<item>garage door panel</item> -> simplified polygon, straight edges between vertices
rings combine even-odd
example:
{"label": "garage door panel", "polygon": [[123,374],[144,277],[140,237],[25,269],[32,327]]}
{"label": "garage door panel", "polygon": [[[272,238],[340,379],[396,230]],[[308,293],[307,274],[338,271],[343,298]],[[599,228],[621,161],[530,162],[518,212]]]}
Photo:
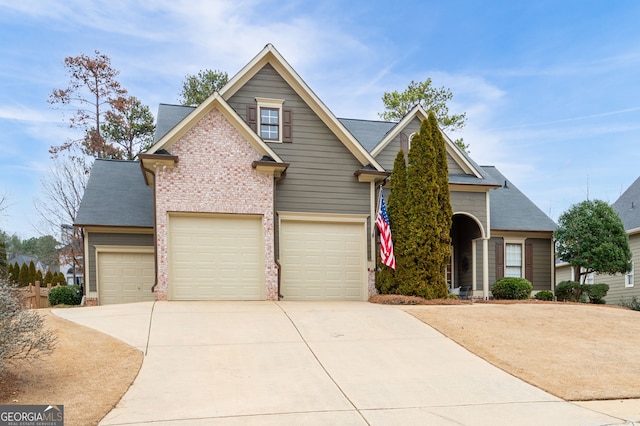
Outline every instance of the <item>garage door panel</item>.
{"label": "garage door panel", "polygon": [[155,262],[153,253],[130,253],[98,252],[98,284],[100,305],[126,303],[132,303],[155,300],[155,296],[151,291],[155,278]]}
{"label": "garage door panel", "polygon": [[281,292],[286,300],[366,300],[366,234],[364,230],[364,223],[350,223],[295,221],[287,221],[281,222],[280,238],[281,244],[280,249],[282,269],[282,279]]}
{"label": "garage door panel", "polygon": [[262,300],[264,284],[264,241],[261,218],[256,216],[227,215],[223,216],[176,216],[170,217],[169,249],[170,275],[169,279],[170,297],[175,300]]}

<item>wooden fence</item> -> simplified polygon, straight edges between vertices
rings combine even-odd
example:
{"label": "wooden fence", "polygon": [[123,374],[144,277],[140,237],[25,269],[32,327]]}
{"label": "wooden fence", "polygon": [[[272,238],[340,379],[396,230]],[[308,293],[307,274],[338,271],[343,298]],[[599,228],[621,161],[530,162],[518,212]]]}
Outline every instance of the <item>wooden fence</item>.
{"label": "wooden fence", "polygon": [[30,285],[21,289],[22,294],[25,307],[29,309],[47,308],[50,307],[48,296],[50,291],[52,287],[50,283],[45,287],[41,287],[40,281],[36,281],[35,285]]}

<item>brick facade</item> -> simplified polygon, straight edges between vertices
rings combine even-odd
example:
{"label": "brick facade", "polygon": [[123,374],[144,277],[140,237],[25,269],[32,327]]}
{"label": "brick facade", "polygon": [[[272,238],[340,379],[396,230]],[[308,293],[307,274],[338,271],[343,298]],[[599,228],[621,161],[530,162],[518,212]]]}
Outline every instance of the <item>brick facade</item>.
{"label": "brick facade", "polygon": [[262,215],[264,234],[265,296],[267,300],[278,300],[278,273],[274,258],[274,216],[273,207],[274,181],[272,176],[256,172],[250,164],[262,157],[222,114],[214,109],[191,128],[175,143],[167,149],[179,159],[173,168],[157,168],[156,173],[156,190],[157,276],[156,299],[165,301],[169,295],[168,240],[167,224],[169,212],[230,213]]}

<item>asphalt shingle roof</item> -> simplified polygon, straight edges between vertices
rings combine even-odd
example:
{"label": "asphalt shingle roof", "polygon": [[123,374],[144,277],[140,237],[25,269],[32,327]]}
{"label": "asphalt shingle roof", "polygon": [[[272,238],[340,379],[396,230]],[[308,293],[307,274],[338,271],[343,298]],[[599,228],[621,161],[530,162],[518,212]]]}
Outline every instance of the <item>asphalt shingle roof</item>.
{"label": "asphalt shingle roof", "polygon": [[159,104],[156,125],[156,129],[154,139],[154,143],[157,142],[191,112],[196,108],[191,106],[163,104]]}
{"label": "asphalt shingle roof", "polygon": [[501,187],[490,191],[490,201],[491,229],[502,230],[525,231],[553,231],[557,228],[555,222],[550,218],[528,198],[512,183],[499,171],[493,166],[480,166],[484,171],[496,181],[503,184]]}
{"label": "asphalt shingle roof", "polygon": [[395,127],[397,123],[393,122],[353,119],[340,118],[338,119],[360,143],[369,153],[378,145],[391,129]]}
{"label": "asphalt shingle roof", "polygon": [[75,225],[121,226],[126,227],[154,227],[152,188],[145,184],[139,161],[112,160],[96,159],[93,165],[86,189],[75,220]]}
{"label": "asphalt shingle roof", "polygon": [[640,228],[640,176],[628,188],[612,205],[613,209],[617,212],[623,223],[626,231],[628,231],[633,229]]}

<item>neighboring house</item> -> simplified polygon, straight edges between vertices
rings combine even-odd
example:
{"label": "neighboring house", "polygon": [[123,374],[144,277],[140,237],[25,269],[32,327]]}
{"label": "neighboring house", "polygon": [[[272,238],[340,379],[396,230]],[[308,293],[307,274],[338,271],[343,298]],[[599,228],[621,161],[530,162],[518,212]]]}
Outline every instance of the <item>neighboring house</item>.
{"label": "neighboring house", "polygon": [[[632,269],[629,273],[612,275],[600,274],[590,274],[587,278],[587,283],[603,283],[609,285],[609,290],[605,299],[607,303],[614,304],[619,304],[621,300],[630,301],[633,297],[640,298],[640,283],[636,285],[635,274],[635,266],[640,264],[640,178],[638,178],[632,184],[611,206],[618,214],[623,223],[629,239],[629,243],[632,255]],[[574,273],[571,267],[565,262],[557,265],[556,282],[559,282],[574,279]]]}
{"label": "neighboring house", "polygon": [[[135,161],[96,160],[74,225],[83,228],[87,302],[103,304],[150,300],[363,300],[375,293],[376,245],[375,220],[378,189],[389,175],[399,147],[407,148],[427,113],[418,106],[399,123],[337,119],[272,45],[268,45],[219,91],[196,108],[161,104],[158,111],[155,145]],[[554,256],[551,238],[555,224],[493,167],[480,167],[447,138],[453,220],[453,254],[449,277],[452,287],[472,286],[474,296],[489,297],[491,284],[502,275],[524,276],[533,281],[535,290],[552,289]]]}
{"label": "neighboring house", "polygon": [[49,268],[44,264],[35,257],[26,255],[18,255],[8,260],[8,264],[14,265],[16,262],[21,269],[23,263],[29,266],[32,261],[37,271],[40,270],[44,275]]}

